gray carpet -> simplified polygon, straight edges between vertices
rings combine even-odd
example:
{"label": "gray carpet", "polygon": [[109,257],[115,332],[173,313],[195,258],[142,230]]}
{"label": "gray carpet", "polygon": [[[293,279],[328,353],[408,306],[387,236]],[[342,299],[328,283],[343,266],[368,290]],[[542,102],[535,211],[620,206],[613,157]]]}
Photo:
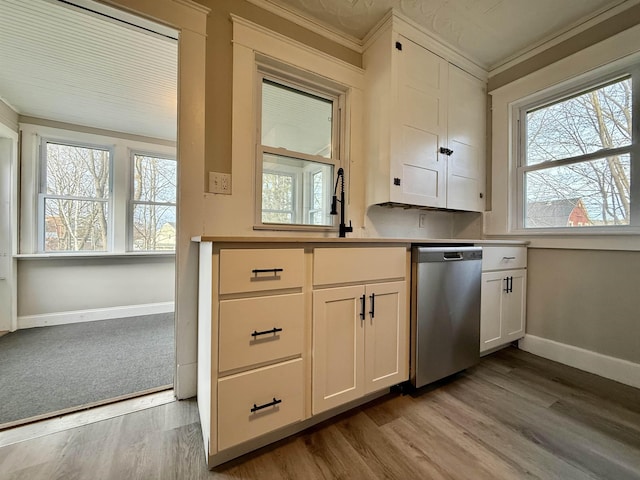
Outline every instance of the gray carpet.
{"label": "gray carpet", "polygon": [[0,425],[31,417],[74,407],[81,406],[172,384],[174,369],[174,313],[134,317],[19,330],[0,337]]}

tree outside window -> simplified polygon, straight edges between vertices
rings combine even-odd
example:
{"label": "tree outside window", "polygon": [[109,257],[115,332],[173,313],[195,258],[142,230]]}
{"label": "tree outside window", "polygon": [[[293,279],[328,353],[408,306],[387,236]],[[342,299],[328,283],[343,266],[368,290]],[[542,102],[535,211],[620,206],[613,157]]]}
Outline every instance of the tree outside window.
{"label": "tree outside window", "polygon": [[609,226],[629,225],[631,216],[631,150],[633,142],[632,135],[632,77],[626,77],[544,106],[526,111],[524,117],[526,127],[524,163],[519,169],[524,187],[524,227],[531,228]]}
{"label": "tree outside window", "polygon": [[174,251],[176,243],[176,212],[177,180],[177,164],[174,159],[162,158],[149,155],[133,154],[133,177],[131,249],[135,251]]}
{"label": "tree outside window", "polygon": [[41,205],[44,213],[43,232],[43,250],[48,252],[63,251],[104,251],[108,249],[109,221],[109,208],[111,153],[108,149],[65,144],[45,141],[43,145],[44,155],[43,179],[41,191]]}

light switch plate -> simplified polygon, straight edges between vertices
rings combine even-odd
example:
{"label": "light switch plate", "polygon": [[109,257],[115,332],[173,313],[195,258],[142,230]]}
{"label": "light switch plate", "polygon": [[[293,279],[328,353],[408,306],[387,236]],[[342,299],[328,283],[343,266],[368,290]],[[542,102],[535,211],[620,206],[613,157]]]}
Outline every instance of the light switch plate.
{"label": "light switch plate", "polygon": [[209,191],[213,193],[231,195],[231,174],[226,173],[214,172],[209,172]]}

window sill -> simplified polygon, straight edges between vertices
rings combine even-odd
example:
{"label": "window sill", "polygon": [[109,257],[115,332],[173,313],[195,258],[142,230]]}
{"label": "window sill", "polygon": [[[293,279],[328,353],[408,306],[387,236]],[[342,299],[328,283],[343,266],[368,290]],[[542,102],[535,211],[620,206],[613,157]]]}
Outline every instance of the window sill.
{"label": "window sill", "polygon": [[528,248],[556,249],[596,250],[623,251],[640,251],[640,243],[638,239],[640,231],[636,229],[622,232],[605,233],[601,231],[599,232],[539,232],[515,231],[510,233],[496,234],[486,234],[485,239],[516,239],[528,241]]}
{"label": "window sill", "polygon": [[605,227],[597,226],[595,227],[573,227],[551,228],[527,228],[513,229],[510,233],[510,235],[524,236],[571,237],[617,236],[640,235],[640,227],[634,226]]}
{"label": "window sill", "polygon": [[45,253],[19,254],[13,255],[13,258],[21,260],[74,259],[105,258],[152,258],[171,258],[175,257],[175,252],[82,252],[62,252],[60,253]]}

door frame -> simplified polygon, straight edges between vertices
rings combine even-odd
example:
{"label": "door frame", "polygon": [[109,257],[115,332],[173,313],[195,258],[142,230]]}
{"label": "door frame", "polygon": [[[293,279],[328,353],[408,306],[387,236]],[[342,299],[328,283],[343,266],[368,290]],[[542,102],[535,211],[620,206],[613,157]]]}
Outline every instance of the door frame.
{"label": "door frame", "polygon": [[204,198],[205,108],[206,27],[209,9],[190,0],[98,0],[102,3],[149,20],[162,23],[179,31],[178,48],[178,81],[177,104],[178,111],[177,146],[178,174],[177,227],[175,282],[175,333],[176,363],[174,389],[177,398],[182,399],[196,396],[197,362],[197,323],[198,245],[190,239],[203,234]]}
{"label": "door frame", "polygon": [[4,299],[8,296],[10,302],[0,301],[0,331],[17,331],[17,268],[15,254],[17,253],[18,231],[17,223],[18,219],[17,209],[18,205],[18,146],[19,134],[8,126],[0,122],[0,185],[4,186],[8,184],[8,188],[0,188],[0,241],[0,299]]}

